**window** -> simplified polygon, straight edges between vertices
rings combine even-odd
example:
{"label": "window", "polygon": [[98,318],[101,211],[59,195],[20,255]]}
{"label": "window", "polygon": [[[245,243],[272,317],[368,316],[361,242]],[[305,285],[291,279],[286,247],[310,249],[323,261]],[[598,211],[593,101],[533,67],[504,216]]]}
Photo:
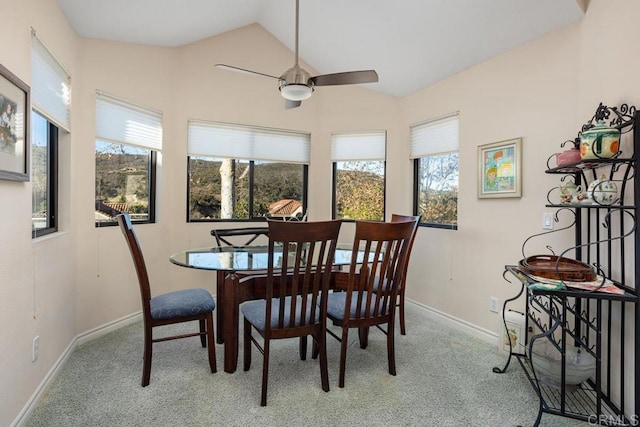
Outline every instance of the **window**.
{"label": "window", "polygon": [[458,114],[457,113],[429,121],[411,127],[411,156],[414,160],[414,213],[421,216],[421,223],[435,227],[457,229],[457,212],[459,165],[458,147],[459,143],[458,130]]}
{"label": "window", "polygon": [[385,211],[386,135],[385,131],[358,133],[344,133],[332,135],[333,187],[333,218],[347,220],[369,220],[384,221]]}
{"label": "window", "polygon": [[33,110],[31,116],[31,173],[32,195],[32,237],[34,238],[56,232],[58,228],[58,140],[61,132],[70,130],[70,76],[39,39],[34,31],[32,31],[31,44],[32,96]]}
{"label": "window", "polygon": [[128,211],[133,222],[151,223],[155,222],[155,183],[157,159],[162,147],[162,138],[161,113],[145,108],[136,106],[102,93],[98,93],[96,107],[96,130],[95,153],[96,158],[95,195],[95,216],[96,226],[109,225],[116,225],[115,215]]}
{"label": "window", "polygon": [[308,133],[229,124],[197,121],[190,121],[188,125],[189,130],[188,149],[188,221],[235,220],[253,220],[266,217],[275,217],[285,219],[300,219],[305,215],[310,139]]}

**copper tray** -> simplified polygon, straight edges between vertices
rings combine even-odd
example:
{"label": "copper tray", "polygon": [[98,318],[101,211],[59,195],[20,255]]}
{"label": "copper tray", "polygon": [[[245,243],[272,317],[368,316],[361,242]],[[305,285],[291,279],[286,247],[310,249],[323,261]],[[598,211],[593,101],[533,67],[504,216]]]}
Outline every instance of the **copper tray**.
{"label": "copper tray", "polygon": [[595,270],[588,264],[575,260],[563,257],[558,260],[558,257],[554,255],[535,255],[524,259],[519,262],[519,266],[522,271],[528,274],[550,279],[583,282],[590,282],[596,280],[597,276]]}

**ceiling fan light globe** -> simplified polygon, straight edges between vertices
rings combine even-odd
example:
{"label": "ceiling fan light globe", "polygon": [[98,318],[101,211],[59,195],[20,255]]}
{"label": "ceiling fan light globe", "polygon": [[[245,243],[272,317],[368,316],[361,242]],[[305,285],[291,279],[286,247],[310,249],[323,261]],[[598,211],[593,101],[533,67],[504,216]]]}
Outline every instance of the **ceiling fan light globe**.
{"label": "ceiling fan light globe", "polygon": [[287,84],[281,86],[280,89],[282,96],[286,99],[293,101],[300,101],[308,99],[311,95],[313,91],[312,87],[302,84]]}

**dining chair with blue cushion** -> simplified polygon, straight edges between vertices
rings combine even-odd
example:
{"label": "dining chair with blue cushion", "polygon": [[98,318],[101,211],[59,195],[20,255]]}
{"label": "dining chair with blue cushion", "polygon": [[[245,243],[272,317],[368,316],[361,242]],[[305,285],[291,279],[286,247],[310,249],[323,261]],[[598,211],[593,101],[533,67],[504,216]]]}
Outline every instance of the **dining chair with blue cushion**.
{"label": "dining chair with blue cushion", "polygon": [[[227,247],[243,247],[251,245],[257,241],[262,244],[265,237],[268,238],[268,227],[241,227],[239,228],[216,228],[211,230],[210,233],[215,239],[217,248],[222,251]],[[216,273],[216,296],[219,301],[224,301],[225,279],[229,272],[219,269]],[[224,315],[223,310],[219,309],[216,313],[218,331],[224,330]],[[244,277],[250,273],[240,271],[233,273],[238,277]],[[216,341],[220,344],[224,344],[223,336],[219,333]],[[267,272],[253,271],[249,274],[260,274]]]}
{"label": "dining chair with blue cushion", "polygon": [[391,218],[391,222],[413,222],[414,226],[404,266],[402,270],[402,278],[399,284],[397,306],[399,309],[398,317],[400,322],[400,332],[402,335],[406,335],[405,306],[405,295],[407,279],[407,273],[413,246],[417,234],[418,226],[421,217],[420,215],[414,216],[403,215],[394,213]]}
{"label": "dining chair with blue cushion", "polygon": [[[150,381],[152,353],[152,347],[154,343],[171,340],[199,336],[202,347],[208,347],[208,355],[209,365],[212,373],[216,373],[216,362],[213,319],[213,311],[215,307],[215,303],[209,291],[199,288],[179,290],[151,297],[149,278],[142,251],[128,214],[124,213],[116,217],[129,248],[137,274],[141,296],[144,328],[144,345],[142,386],[146,387]],[[199,321],[199,332],[169,336],[153,339],[153,328],[166,325],[192,321]]]}
{"label": "dining chair with blue cushion", "polygon": [[[387,325],[386,331],[381,328],[387,337],[388,370],[391,375],[396,375],[394,331],[396,303],[415,223],[411,221],[399,222],[387,222],[357,221],[349,271],[336,272],[336,282],[346,283],[344,291],[329,293],[327,300],[327,316],[334,326],[339,326],[342,330],[341,337],[328,328],[326,332],[341,342],[339,377],[339,387],[344,387],[349,328],[357,328],[360,336],[361,347],[366,348],[366,337],[371,326]],[[377,286],[381,279],[385,286]]]}
{"label": "dining chair with blue cushion", "polygon": [[[306,343],[306,337],[311,336],[320,359],[321,383],[323,391],[329,391],[328,372],[325,342],[326,332],[326,305],[328,289],[331,278],[333,263],[341,221],[290,222],[269,220],[269,239],[268,266],[266,274],[266,298],[245,303],[240,307],[244,318],[244,371],[250,370],[252,344],[256,346],[263,355],[261,406],[266,406],[270,349],[270,340],[293,338],[299,338],[302,343]],[[258,276],[247,276],[240,281],[254,281],[258,286],[265,278]],[[253,329],[263,338],[262,345],[253,334]]]}

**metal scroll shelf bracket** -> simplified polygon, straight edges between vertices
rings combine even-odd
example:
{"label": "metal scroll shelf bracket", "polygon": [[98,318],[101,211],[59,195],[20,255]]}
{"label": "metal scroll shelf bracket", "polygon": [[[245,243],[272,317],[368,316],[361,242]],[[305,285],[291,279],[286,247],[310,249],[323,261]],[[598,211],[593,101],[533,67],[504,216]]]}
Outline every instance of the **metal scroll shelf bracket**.
{"label": "metal scroll shelf bracket", "polygon": [[[621,135],[631,132],[635,128],[636,114],[637,110],[635,106],[626,104],[610,107],[600,103],[595,112],[588,122],[583,124],[576,137],[563,142],[559,147],[563,148],[570,143],[574,145],[574,148],[579,149],[583,133],[603,123],[610,127],[618,129]],[[578,173],[584,169],[592,169],[598,167],[604,163],[610,163],[615,164],[617,159],[621,157],[623,152],[619,150],[613,156],[607,157],[602,157],[596,152],[592,153],[595,159],[589,160],[581,160],[560,166],[552,166],[551,160],[557,155],[553,154],[547,159],[547,171],[554,173]],[[628,158],[633,157],[633,153],[630,154]]]}
{"label": "metal scroll shelf bracket", "polygon": [[[555,268],[557,277],[561,277],[560,272],[559,264],[570,251],[576,253],[579,249],[602,244],[609,243],[616,240],[621,240],[634,234],[636,230],[637,226],[635,215],[630,210],[610,210],[604,214],[602,222],[603,229],[607,230],[611,230],[612,216],[628,216],[631,220],[624,223],[628,226],[628,230],[620,230],[620,235],[615,236],[609,233],[607,238],[593,241],[573,246],[566,249],[557,257]],[[559,222],[559,216],[560,212],[567,212],[573,215],[569,225],[540,233],[535,234],[527,238],[523,243],[521,251],[524,260],[527,258],[525,247],[533,239],[553,233],[573,228],[576,224],[576,212],[569,207],[562,207],[557,210],[553,218],[555,222]],[[603,278],[598,288],[591,290],[585,290],[580,292],[597,292],[607,281],[606,275],[599,264],[591,263],[597,274]],[[613,282],[617,286],[626,291],[631,290],[619,283]],[[547,245],[546,247],[552,255],[557,255],[551,246]],[[529,285],[535,285],[535,280],[527,275]],[[561,287],[565,287],[565,283],[561,279],[560,283]],[[519,273],[526,276],[525,272],[519,271]]]}

